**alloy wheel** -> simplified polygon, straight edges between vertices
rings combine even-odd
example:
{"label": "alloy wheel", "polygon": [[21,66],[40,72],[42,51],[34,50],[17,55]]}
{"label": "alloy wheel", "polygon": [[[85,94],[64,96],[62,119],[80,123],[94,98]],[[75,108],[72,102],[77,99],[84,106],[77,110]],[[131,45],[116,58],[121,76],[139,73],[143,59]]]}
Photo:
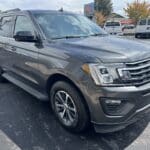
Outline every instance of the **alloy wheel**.
{"label": "alloy wheel", "polygon": [[72,126],[76,126],[78,119],[78,115],[76,106],[73,100],[69,94],[67,92],[63,91],[57,91],[54,98],[55,102],[54,101],[54,106],[57,114],[59,118],[64,125],[69,127]]}

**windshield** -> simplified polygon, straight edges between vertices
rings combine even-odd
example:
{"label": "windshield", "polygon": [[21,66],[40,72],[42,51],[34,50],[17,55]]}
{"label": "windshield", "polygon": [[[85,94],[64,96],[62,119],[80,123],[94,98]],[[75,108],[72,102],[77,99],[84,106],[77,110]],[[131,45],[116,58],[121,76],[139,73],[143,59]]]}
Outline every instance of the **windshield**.
{"label": "windshield", "polygon": [[81,15],[70,14],[58,13],[53,13],[41,12],[39,13],[35,13],[33,14],[36,20],[40,26],[43,31],[45,35],[48,39],[66,38],[80,37],[85,37],[95,35],[100,35],[107,34],[106,32],[97,25],[85,17]]}
{"label": "windshield", "polygon": [[120,26],[120,23],[118,22],[108,22],[107,21],[106,26]]}

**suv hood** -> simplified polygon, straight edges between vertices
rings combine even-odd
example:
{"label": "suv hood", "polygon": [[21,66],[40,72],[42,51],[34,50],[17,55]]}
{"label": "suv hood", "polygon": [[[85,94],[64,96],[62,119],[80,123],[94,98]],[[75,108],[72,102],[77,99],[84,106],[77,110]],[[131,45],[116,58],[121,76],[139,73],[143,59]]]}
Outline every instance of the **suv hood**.
{"label": "suv hood", "polygon": [[127,40],[123,38],[119,37],[111,36],[98,36],[96,37],[80,38],[76,39],[72,39],[60,40],[59,43],[61,47],[62,49],[62,47],[70,53],[70,55],[76,54],[76,56],[81,57],[81,56],[85,58],[92,58],[92,62],[94,58],[94,60],[97,61],[97,60],[108,63],[111,62],[118,62],[116,63],[123,62],[128,62],[140,60],[150,57],[150,46],[147,44],[145,44],[131,40]]}

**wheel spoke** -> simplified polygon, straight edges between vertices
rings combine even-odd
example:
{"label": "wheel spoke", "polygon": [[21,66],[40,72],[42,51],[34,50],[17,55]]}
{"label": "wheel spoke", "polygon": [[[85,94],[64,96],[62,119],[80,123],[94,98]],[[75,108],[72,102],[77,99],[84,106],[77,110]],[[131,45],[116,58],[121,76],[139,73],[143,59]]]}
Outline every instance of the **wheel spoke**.
{"label": "wheel spoke", "polygon": [[60,112],[60,115],[63,120],[66,112],[66,109],[64,109],[63,112]]}
{"label": "wheel spoke", "polygon": [[62,103],[62,101],[57,94],[55,97],[55,99],[58,103]]}
{"label": "wheel spoke", "polygon": [[68,107],[69,111],[71,111],[75,113],[76,113],[76,109],[71,107]]}
{"label": "wheel spoke", "polygon": [[69,96],[66,92],[65,97],[65,102],[67,105],[69,97]]}
{"label": "wheel spoke", "polygon": [[62,97],[60,92],[58,92],[57,95],[61,101],[62,102],[64,103],[65,102],[63,98],[64,97]]}
{"label": "wheel spoke", "polygon": [[60,108],[64,108],[64,105],[62,104],[56,103],[56,107]]}
{"label": "wheel spoke", "polygon": [[68,118],[72,123],[74,119],[73,118],[71,115],[69,110],[67,112]]}

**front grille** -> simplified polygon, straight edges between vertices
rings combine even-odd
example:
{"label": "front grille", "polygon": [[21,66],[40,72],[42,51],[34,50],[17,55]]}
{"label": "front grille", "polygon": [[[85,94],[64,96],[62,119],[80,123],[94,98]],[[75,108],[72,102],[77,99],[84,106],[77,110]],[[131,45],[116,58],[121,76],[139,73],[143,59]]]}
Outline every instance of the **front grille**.
{"label": "front grille", "polygon": [[130,80],[129,78],[128,82],[136,86],[140,86],[146,84],[150,82],[150,59],[146,59],[148,60],[144,60],[136,62],[130,63],[126,63],[126,67],[127,69],[125,70],[129,71],[130,76]]}

